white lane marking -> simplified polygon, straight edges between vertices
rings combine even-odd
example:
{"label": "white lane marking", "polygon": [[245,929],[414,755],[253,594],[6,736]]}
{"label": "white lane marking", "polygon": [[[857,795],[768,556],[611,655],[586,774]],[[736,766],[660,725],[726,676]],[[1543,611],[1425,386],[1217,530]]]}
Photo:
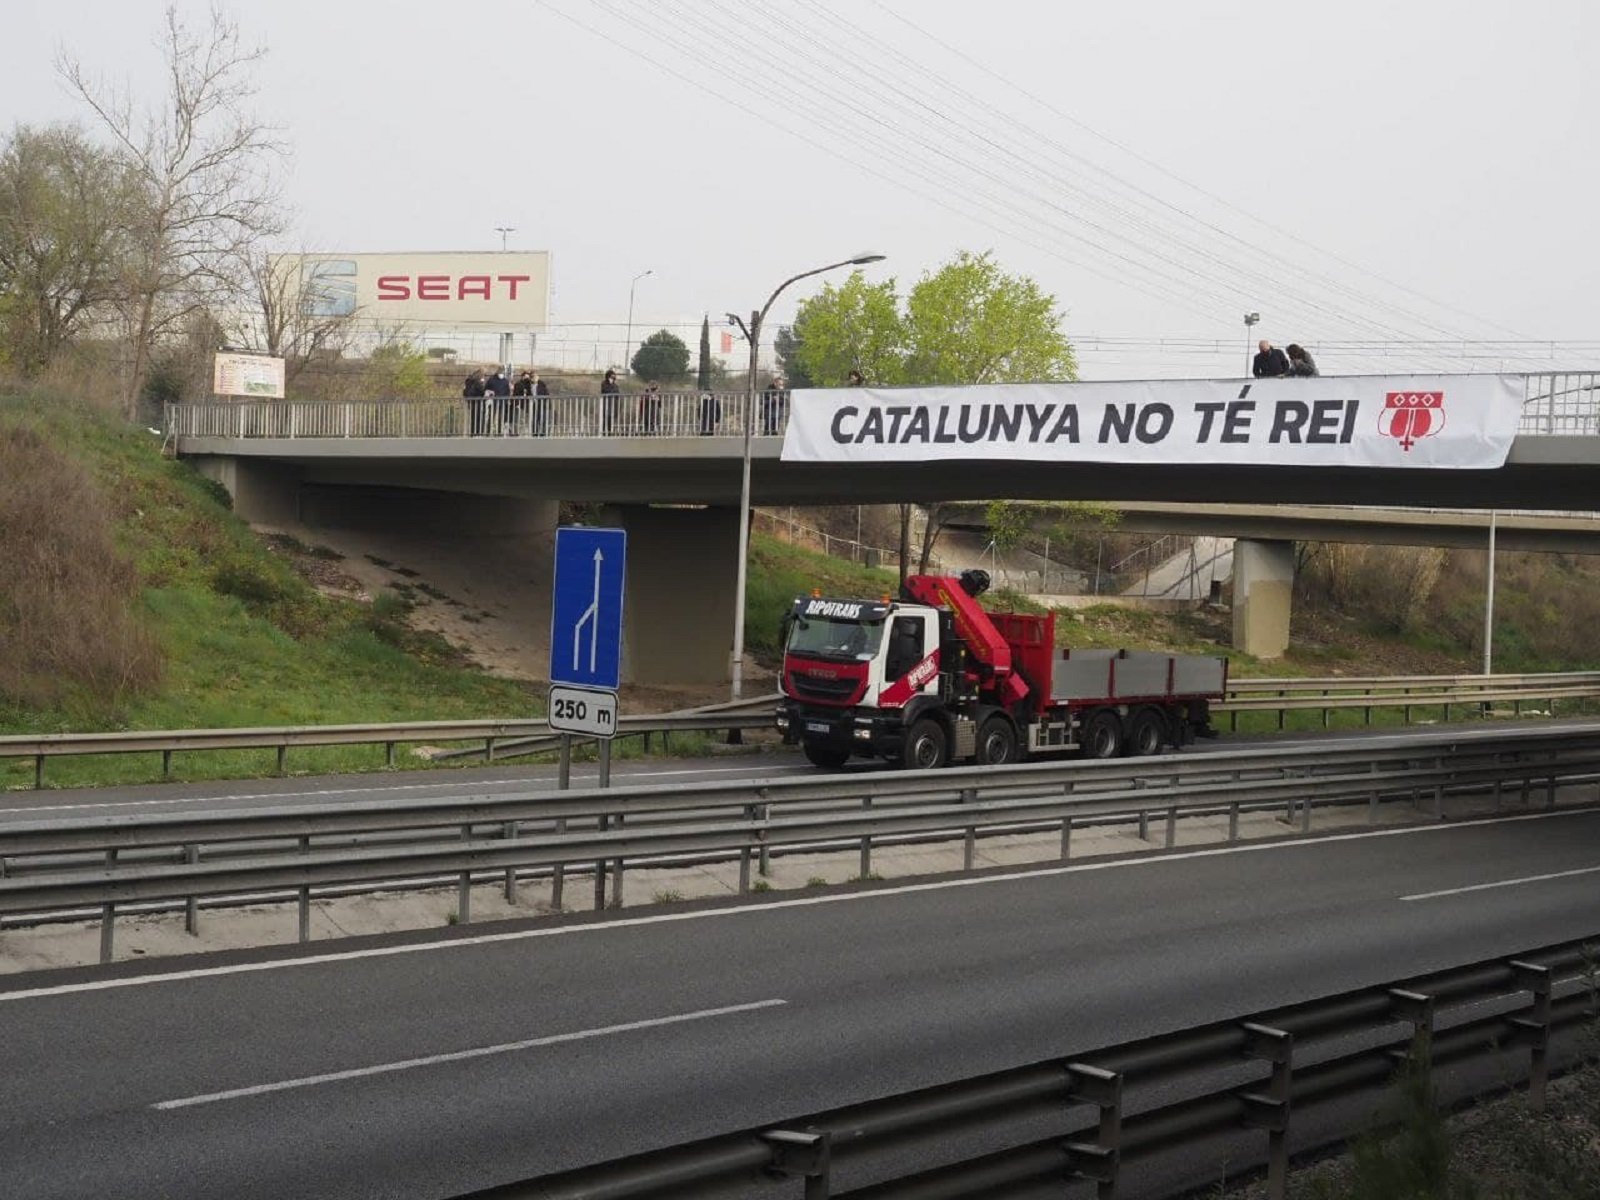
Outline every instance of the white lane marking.
{"label": "white lane marking", "polygon": [[[450,790],[448,783],[428,783],[362,788],[339,788],[307,791],[144,799],[133,798],[113,801],[44,805],[0,809],[0,815],[24,815],[43,812],[183,804],[216,803],[247,800],[278,800],[289,802],[304,798],[341,795],[362,796],[431,789]],[[742,773],[749,775],[795,771],[796,765],[788,766],[695,768],[635,772],[622,770],[613,776],[618,781],[641,778]],[[533,777],[526,779],[506,779],[485,781],[484,792],[499,788],[522,787],[542,783],[555,783],[553,778]],[[591,778],[588,774],[575,775],[574,780]]]}
{"label": "white lane marking", "polygon": [[656,914],[587,924],[527,929],[510,932],[180,971],[97,980],[0,993],[0,1003],[4,1002],[344,962],[562,936],[601,933],[614,930],[677,922],[753,916],[775,910],[885,899],[900,895],[997,884],[1127,867],[1148,866],[1236,854],[1263,852],[1375,838],[1419,835],[1497,824],[1595,815],[1589,810],[1559,810],[1450,823],[1317,836],[1265,843],[1222,846],[1176,853],[910,884],[853,893],[803,897],[726,908]]}
{"label": "white lane marking", "polygon": [[410,1059],[158,1102],[151,1105],[152,1109],[166,1111],[288,1090],[297,1089],[548,1046],[783,1006],[788,1002],[782,999],[767,1000],[629,1022],[603,1027]]}
{"label": "white lane marking", "polygon": [[1418,901],[1477,892],[1599,873],[1600,866],[1589,867],[1524,877],[1401,896],[1401,901]]}

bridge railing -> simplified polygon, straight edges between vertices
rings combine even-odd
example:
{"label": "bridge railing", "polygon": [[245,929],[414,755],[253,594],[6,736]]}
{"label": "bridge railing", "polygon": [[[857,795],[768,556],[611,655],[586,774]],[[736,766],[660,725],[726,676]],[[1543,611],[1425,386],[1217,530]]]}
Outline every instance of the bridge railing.
{"label": "bridge railing", "polygon": [[[231,439],[370,438],[458,438],[480,436],[575,438],[620,437],[742,437],[749,397],[743,392],[678,391],[614,396],[576,395],[471,399],[332,401],[286,400],[222,400],[168,405],[166,433],[174,437]],[[1528,373],[1520,434],[1600,436],[1600,371]],[[750,425],[755,437],[779,436],[787,426],[789,394],[757,395]]]}
{"label": "bridge railing", "polygon": [[1523,415],[1519,431],[1522,435],[1539,435],[1594,436],[1600,433],[1600,371],[1531,374],[1525,377],[1526,389]]}
{"label": "bridge railing", "polygon": [[[560,438],[635,437],[705,437],[742,438],[748,398],[745,394],[677,392],[652,395],[509,397],[465,399],[337,401],[245,400],[171,404],[166,411],[168,436],[195,438],[250,439],[537,437]],[[757,437],[779,435],[787,424],[788,394],[757,398],[750,431]]]}

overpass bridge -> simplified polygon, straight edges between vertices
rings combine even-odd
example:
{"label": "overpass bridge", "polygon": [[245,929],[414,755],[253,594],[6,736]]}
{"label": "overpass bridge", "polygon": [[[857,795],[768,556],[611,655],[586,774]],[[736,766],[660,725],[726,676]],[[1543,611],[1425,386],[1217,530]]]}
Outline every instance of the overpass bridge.
{"label": "overpass bridge", "polygon": [[[624,668],[635,682],[712,681],[726,676],[746,420],[749,428],[753,504],[864,504],[943,500],[1093,500],[1218,505],[1353,505],[1567,511],[1580,498],[1600,495],[1600,371],[1526,374],[1520,424],[1504,465],[1494,470],[1341,468],[1158,464],[1136,451],[1112,462],[1020,462],[998,456],[939,462],[803,463],[781,461],[787,406],[746,395],[673,393],[648,406],[637,396],[620,397],[609,407],[594,395],[499,401],[474,411],[465,400],[346,402],[253,400],[174,404],[166,412],[166,433],[178,453],[227,487],[241,516],[260,523],[428,522],[483,541],[486,554],[499,542],[549,534],[560,500],[611,505],[610,518],[635,532],[630,565],[630,611],[659,611],[664,597],[700,618],[694,627],[632,621]],[[1235,565],[1236,643],[1268,658],[1287,645],[1290,542],[1264,534],[1246,544]]]}

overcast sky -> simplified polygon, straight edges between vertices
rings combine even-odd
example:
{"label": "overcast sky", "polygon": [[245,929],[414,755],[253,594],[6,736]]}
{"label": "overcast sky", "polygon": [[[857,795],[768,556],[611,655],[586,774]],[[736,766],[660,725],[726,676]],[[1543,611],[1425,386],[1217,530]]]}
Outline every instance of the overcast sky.
{"label": "overcast sky", "polygon": [[[1008,269],[1031,275],[1057,297],[1088,377],[1236,373],[1244,358],[1244,311],[1261,311],[1257,335],[1316,346],[1324,369],[1532,367],[1550,352],[1503,342],[1557,340],[1556,366],[1600,363],[1600,265],[1592,215],[1600,201],[1600,15],[1580,0],[1299,3],[1077,3],[1010,0],[505,0],[277,0],[232,7],[248,38],[268,46],[257,109],[292,145],[284,182],[297,211],[297,247],[353,251],[498,248],[498,225],[515,226],[510,247],[552,251],[555,324],[624,320],[630,280],[642,270],[635,329],[756,307],[784,276],[866,249],[890,256],[870,272],[908,284],[961,249],[992,250]],[[62,47],[152,101],[160,95],[159,0],[8,0],[0,61],[0,114],[27,124],[85,117],[50,65]],[[1352,345],[1425,339],[1499,343],[1441,351]],[[177,8],[202,25],[205,4],[182,0]],[[620,341],[620,326],[582,335]]]}

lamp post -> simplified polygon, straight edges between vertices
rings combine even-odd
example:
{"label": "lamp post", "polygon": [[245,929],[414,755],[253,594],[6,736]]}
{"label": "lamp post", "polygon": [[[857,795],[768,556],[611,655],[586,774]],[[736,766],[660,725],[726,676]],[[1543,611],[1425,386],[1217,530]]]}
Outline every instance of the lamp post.
{"label": "lamp post", "polygon": [[1487,676],[1492,674],[1496,552],[1497,509],[1490,511],[1486,565],[1486,586],[1483,661],[1483,674]]}
{"label": "lamp post", "polygon": [[653,274],[653,269],[648,269],[634,277],[630,285],[630,295],[625,343],[625,351],[623,361],[624,373],[631,373],[630,357],[631,353],[631,329],[633,321],[635,292],[637,281]]}
{"label": "lamp post", "polygon": [[501,235],[502,247],[502,252],[506,251],[507,247],[507,239],[510,232],[515,232],[517,227],[494,227],[496,232]]}
{"label": "lamp post", "polygon": [[860,266],[884,260],[883,254],[865,253],[791,276],[779,285],[760,309],[752,311],[748,326],[736,314],[728,313],[728,320],[740,328],[749,343],[750,353],[743,427],[742,467],[733,641],[731,656],[731,697],[736,701],[742,698],[745,609],[751,497],[751,444],[753,419],[757,398],[758,357],[762,325],[773,303],[786,288],[797,281],[845,266]]}
{"label": "lamp post", "polygon": [[1245,374],[1248,379],[1252,372],[1251,335],[1251,328],[1260,321],[1260,312],[1247,312],[1243,316],[1246,333],[1246,347]]}

